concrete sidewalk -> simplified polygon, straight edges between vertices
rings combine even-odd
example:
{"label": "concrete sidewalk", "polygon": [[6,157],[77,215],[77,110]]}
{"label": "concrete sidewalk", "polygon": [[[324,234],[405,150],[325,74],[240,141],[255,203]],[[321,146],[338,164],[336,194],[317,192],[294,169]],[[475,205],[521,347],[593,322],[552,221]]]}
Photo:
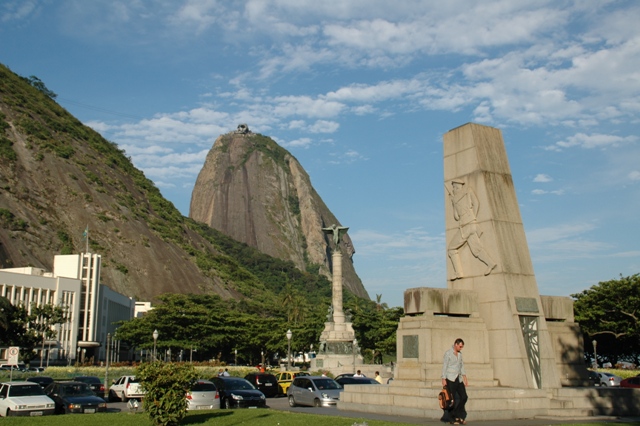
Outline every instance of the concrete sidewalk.
{"label": "concrete sidewalk", "polygon": [[[361,423],[368,420],[378,420],[392,422],[430,426],[444,426],[449,424],[431,419],[422,419],[413,417],[381,415],[377,414],[340,410],[335,407],[323,407],[319,408],[311,407],[289,407],[287,398],[268,398],[267,403],[268,407],[275,410],[344,417],[354,420],[344,424],[344,426],[351,426],[355,423]],[[568,418],[544,418],[509,420],[473,421],[468,421],[468,426],[543,426],[576,424],[597,423],[614,423],[640,426],[640,418],[619,418],[603,416],[596,417]]]}

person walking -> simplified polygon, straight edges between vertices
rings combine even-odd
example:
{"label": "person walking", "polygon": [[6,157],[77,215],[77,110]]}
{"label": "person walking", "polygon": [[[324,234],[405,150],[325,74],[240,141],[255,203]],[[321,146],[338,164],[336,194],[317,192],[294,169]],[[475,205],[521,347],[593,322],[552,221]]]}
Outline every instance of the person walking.
{"label": "person walking", "polygon": [[447,387],[454,400],[454,405],[450,414],[451,424],[466,424],[466,412],[465,407],[468,397],[466,391],[466,387],[468,383],[461,351],[464,347],[464,342],[461,338],[457,338],[451,348],[446,351],[443,358],[442,381],[442,385]]}
{"label": "person walking", "polygon": [[377,371],[375,372],[375,376],[374,378],[378,383],[382,384],[383,382],[383,380],[381,376],[380,375],[379,371]]}

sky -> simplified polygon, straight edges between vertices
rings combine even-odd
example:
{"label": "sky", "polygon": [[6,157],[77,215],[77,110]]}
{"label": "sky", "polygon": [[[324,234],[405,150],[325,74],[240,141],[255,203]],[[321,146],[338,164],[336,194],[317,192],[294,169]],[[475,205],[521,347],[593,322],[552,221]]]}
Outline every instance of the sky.
{"label": "sky", "polygon": [[640,1],[400,0],[264,0],[228,1],[206,0],[4,0],[0,5],[0,62],[21,76],[36,76],[57,95],[58,104],[121,148],[183,214],[188,215],[192,188],[215,138],[246,123],[251,130],[271,137],[300,161],[323,200],[349,233],[355,247],[354,266],[370,296],[392,306],[402,306],[404,289],[418,287],[447,287],[442,137],[448,131],[470,121],[502,130],[539,289],[542,295],[570,296],[601,282],[640,273],[640,16]]}

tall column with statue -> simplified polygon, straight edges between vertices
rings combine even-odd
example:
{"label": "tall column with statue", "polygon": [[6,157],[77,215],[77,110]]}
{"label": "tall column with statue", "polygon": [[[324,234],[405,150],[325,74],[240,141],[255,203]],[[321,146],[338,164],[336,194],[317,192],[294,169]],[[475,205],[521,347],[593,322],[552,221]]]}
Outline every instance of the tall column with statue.
{"label": "tall column with statue", "polygon": [[329,369],[335,372],[350,372],[356,364],[362,364],[363,360],[358,347],[351,321],[350,315],[344,311],[343,306],[342,259],[343,254],[340,245],[342,238],[347,232],[349,228],[334,224],[322,229],[329,239],[329,245],[331,249],[332,261],[332,305],[328,308],[327,321],[320,337],[319,352],[312,362],[312,369]]}

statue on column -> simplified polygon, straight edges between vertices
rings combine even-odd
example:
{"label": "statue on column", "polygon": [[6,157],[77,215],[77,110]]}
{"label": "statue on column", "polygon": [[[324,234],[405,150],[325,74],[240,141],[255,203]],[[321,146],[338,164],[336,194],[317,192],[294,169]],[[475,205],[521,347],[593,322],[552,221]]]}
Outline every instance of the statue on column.
{"label": "statue on column", "polygon": [[339,244],[343,235],[346,234],[349,228],[340,226],[334,224],[329,227],[325,228],[321,228],[323,232],[328,235],[332,235],[332,237],[336,251],[340,251],[340,247]]}

